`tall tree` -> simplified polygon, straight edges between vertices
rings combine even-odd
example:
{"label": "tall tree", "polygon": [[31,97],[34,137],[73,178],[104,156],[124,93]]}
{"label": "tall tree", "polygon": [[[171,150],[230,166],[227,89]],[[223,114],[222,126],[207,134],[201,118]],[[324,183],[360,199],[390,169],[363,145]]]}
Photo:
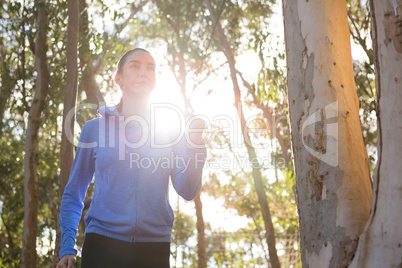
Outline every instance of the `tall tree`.
{"label": "tall tree", "polygon": [[[120,24],[116,24],[114,32],[110,33],[104,32],[104,39],[100,41],[103,45],[101,52],[97,56],[90,47],[94,36],[89,17],[87,0],[79,0],[80,17],[79,30],[79,57],[80,69],[82,76],[78,86],[78,101],[84,91],[86,95],[86,100],[90,105],[90,115],[92,119],[100,106],[106,104],[98,82],[97,81],[97,75],[102,74],[109,67],[108,62],[115,52],[123,49],[123,46],[126,41],[119,38],[119,34],[130,25],[130,23],[138,12],[150,1],[148,0],[143,0],[136,5],[132,4],[129,9],[130,13],[128,17]],[[87,118],[78,111],[77,121],[82,125],[84,124]],[[102,7],[106,10],[107,10],[107,7]],[[114,64],[111,68],[115,68]]]}
{"label": "tall tree", "polygon": [[241,127],[241,131],[248,154],[249,158],[252,164],[252,172],[255,185],[262,214],[264,221],[269,254],[270,258],[269,259],[272,266],[274,268],[280,267],[280,264],[276,249],[275,237],[271,214],[264,189],[261,172],[261,168],[257,157],[255,149],[251,143],[249,131],[246,122],[241,99],[241,94],[237,76],[238,71],[235,66],[236,64],[234,55],[226,36],[220,24],[218,16],[214,8],[209,0],[204,0],[205,5],[209,11],[211,19],[215,28],[218,40],[214,39],[217,46],[224,54],[228,62],[230,70],[230,74],[233,86],[235,102],[234,104],[237,110]]}
{"label": "tall tree", "polygon": [[[85,91],[88,102],[97,108],[91,110],[92,117],[94,117],[99,106],[103,103],[105,103],[103,96],[96,82],[94,69],[92,57],[92,53],[90,49],[90,39],[91,37],[90,32],[90,28],[88,16],[88,6],[85,0],[79,0],[80,21],[79,26],[79,31],[80,45],[79,52],[80,66],[82,74],[81,83],[80,81],[78,95]],[[82,126],[85,122],[81,120],[81,124]]]}
{"label": "tall tree", "polygon": [[206,251],[207,247],[207,245],[205,237],[205,224],[202,210],[201,191],[194,199],[194,204],[195,204],[197,223],[196,221],[197,231],[197,242],[198,251],[197,249],[198,258],[197,263],[198,261],[198,266],[196,267],[202,268],[206,268],[208,260]]}
{"label": "tall tree", "polygon": [[[173,3],[169,3],[158,0],[155,0],[155,4],[160,11],[163,21],[166,21],[168,29],[162,34],[158,32],[158,36],[165,35],[164,40],[166,40],[167,50],[168,55],[171,59],[169,63],[172,72],[180,89],[186,114],[190,115],[194,113],[191,103],[191,94],[195,89],[194,87],[192,92],[188,95],[189,87],[187,81],[190,70],[201,73],[203,66],[203,62],[198,62],[194,63],[195,60],[202,60],[201,51],[193,42],[190,37],[200,22],[197,20],[203,16],[193,15],[199,13],[202,6],[178,1],[173,1]],[[202,188],[201,192],[193,199],[196,212],[197,240],[198,268],[206,268],[208,259],[206,250],[207,246],[205,238],[205,225],[202,208],[202,202],[201,198]],[[197,64],[200,68],[194,68]]]}
{"label": "tall tree", "polygon": [[369,176],[366,150],[363,142],[359,119],[359,106],[354,82],[346,6],[344,2],[319,1],[284,1],[283,5],[288,76],[287,80],[289,109],[292,138],[301,241],[301,256],[303,267],[346,267],[354,256],[359,237],[368,218],[372,193]]}
{"label": "tall tree", "polygon": [[[68,17],[66,54],[67,62],[66,87],[64,95],[63,120],[60,156],[60,184],[58,208],[60,208],[63,193],[69,179],[69,176],[73,161],[73,145],[71,142],[71,137],[74,133],[75,114],[75,110],[77,95],[77,82],[78,70],[77,66],[78,42],[78,33],[79,15],[78,0],[68,0]],[[60,245],[61,241],[61,229],[58,221],[56,221],[57,230],[56,231],[56,240],[53,265],[56,266],[59,258]],[[73,112],[73,116],[71,118],[71,112]]]}
{"label": "tall tree", "polygon": [[370,0],[370,5],[372,20],[372,33],[374,53],[374,60],[376,72],[377,98],[378,107],[377,111],[378,119],[378,159],[377,166],[374,176],[374,194],[370,217],[363,233],[360,238],[356,255],[350,267],[401,267],[402,245],[402,228],[402,219],[400,215],[400,205],[402,197],[402,167],[400,163],[402,148],[402,108],[401,104],[402,98],[402,92],[401,88],[402,78],[402,0],[386,1],[386,3]]}
{"label": "tall tree", "polygon": [[47,50],[47,24],[48,14],[46,8],[47,3],[46,0],[39,0],[37,3],[37,33],[35,47],[35,56],[37,76],[36,80],[35,95],[30,108],[26,133],[24,168],[24,223],[23,236],[22,240],[23,244],[20,263],[20,267],[36,267],[37,252],[36,251],[36,238],[38,230],[38,208],[39,204],[38,187],[38,171],[37,167],[38,157],[38,134],[41,123],[41,116],[45,105],[44,100],[47,94],[49,86],[49,73],[46,54]]}
{"label": "tall tree", "polygon": [[255,86],[251,85],[241,74],[240,76],[244,85],[249,91],[249,92],[252,97],[253,104],[261,110],[263,116],[267,121],[271,132],[273,137],[277,139],[280,147],[282,156],[284,160],[284,167],[287,169],[289,166],[290,160],[290,156],[288,152],[288,147],[291,145],[287,144],[281,134],[280,128],[277,123],[278,123],[267,104],[265,106],[257,95]]}

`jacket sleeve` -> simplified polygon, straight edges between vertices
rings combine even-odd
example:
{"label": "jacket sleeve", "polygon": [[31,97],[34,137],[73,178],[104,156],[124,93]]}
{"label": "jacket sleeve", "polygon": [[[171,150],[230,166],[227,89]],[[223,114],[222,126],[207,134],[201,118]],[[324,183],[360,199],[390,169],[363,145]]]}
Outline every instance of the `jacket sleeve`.
{"label": "jacket sleeve", "polygon": [[207,154],[207,150],[205,145],[205,141],[199,146],[203,148],[198,148],[190,147],[184,137],[174,148],[174,155],[172,168],[171,173],[171,178],[173,186],[177,193],[181,196],[188,201],[192,200],[199,192],[201,188],[202,184],[202,172],[206,159]]}
{"label": "jacket sleeve", "polygon": [[61,228],[61,248],[59,254],[60,259],[65,255],[71,254],[76,255],[78,251],[74,248],[75,244],[75,239],[77,232],[79,223],[84,205],[83,203],[89,184],[92,180],[95,167],[95,163],[93,155],[93,149],[96,145],[91,138],[94,132],[93,132],[88,121],[83,127],[80,136],[78,145],[70,174],[69,179],[64,191],[61,204],[59,221]]}

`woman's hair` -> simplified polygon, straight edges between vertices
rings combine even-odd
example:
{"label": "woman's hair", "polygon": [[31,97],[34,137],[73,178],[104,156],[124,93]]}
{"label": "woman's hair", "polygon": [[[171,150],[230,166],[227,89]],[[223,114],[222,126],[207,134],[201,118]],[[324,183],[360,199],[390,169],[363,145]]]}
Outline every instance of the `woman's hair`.
{"label": "woman's hair", "polygon": [[138,51],[145,52],[151,54],[150,52],[145,49],[141,48],[135,48],[126,52],[120,59],[117,65],[117,67],[116,74],[120,74],[122,70],[122,69],[126,62],[128,57],[133,53],[137,52]]}
{"label": "woman's hair", "polygon": [[[136,52],[145,52],[150,54],[151,56],[151,53],[145,49],[141,48],[135,48],[128,51],[122,56],[118,62],[117,67],[115,74],[121,74],[121,72],[127,60],[130,55]],[[117,108],[119,112],[120,114],[122,110],[122,98],[124,97],[121,97],[120,101],[117,105]]]}

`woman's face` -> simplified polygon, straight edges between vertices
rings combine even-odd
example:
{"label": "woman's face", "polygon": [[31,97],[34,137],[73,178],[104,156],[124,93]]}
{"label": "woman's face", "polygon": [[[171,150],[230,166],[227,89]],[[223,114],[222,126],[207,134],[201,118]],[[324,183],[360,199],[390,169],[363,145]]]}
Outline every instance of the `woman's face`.
{"label": "woman's face", "polygon": [[148,52],[142,51],[135,51],[128,55],[127,59],[124,64],[121,71],[117,74],[115,78],[115,82],[119,85],[124,94],[133,95],[137,97],[148,97],[149,95],[155,87],[156,82],[155,71],[155,62],[152,56]]}

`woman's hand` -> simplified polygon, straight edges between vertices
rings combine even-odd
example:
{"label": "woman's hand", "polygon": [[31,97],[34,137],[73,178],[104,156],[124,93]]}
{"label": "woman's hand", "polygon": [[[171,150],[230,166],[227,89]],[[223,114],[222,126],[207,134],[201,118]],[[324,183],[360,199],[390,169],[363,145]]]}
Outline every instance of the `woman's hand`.
{"label": "woman's hand", "polygon": [[73,268],[76,261],[76,256],[74,255],[64,255],[58,263],[56,268]]}
{"label": "woman's hand", "polygon": [[195,144],[195,145],[199,145],[203,143],[202,135],[204,130],[206,127],[205,121],[197,117],[193,116],[188,121],[186,132],[190,140],[188,142],[191,146]]}

